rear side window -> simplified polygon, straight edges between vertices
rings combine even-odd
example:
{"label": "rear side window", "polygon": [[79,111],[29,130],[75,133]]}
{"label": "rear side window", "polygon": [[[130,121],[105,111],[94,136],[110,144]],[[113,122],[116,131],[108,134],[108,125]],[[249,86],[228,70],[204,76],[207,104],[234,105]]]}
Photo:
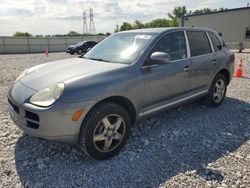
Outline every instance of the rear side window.
{"label": "rear side window", "polygon": [[189,42],[191,55],[192,57],[201,55],[208,54],[212,52],[211,49],[208,38],[205,32],[201,31],[187,31],[187,34]]}
{"label": "rear side window", "polygon": [[209,35],[213,45],[215,52],[220,51],[222,48],[222,46],[218,38],[214,33],[210,32],[208,32]]}
{"label": "rear side window", "polygon": [[171,58],[171,61],[182,59],[186,58],[187,53],[186,50],[186,45],[184,33],[183,31],[177,31],[179,32],[174,32],[167,34],[161,38],[159,42],[156,44],[151,53],[151,54],[154,52],[164,52],[169,54]]}

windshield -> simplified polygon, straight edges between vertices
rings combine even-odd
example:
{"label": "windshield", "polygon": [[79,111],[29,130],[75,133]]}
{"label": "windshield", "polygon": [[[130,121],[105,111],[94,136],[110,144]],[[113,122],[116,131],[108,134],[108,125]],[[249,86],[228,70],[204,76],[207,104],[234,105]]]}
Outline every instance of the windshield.
{"label": "windshield", "polygon": [[84,58],[114,63],[118,63],[131,64],[137,58],[140,53],[145,47],[153,37],[154,34],[150,33],[151,34],[129,33],[118,33],[112,35],[104,40],[98,44],[87,53],[84,56]]}
{"label": "windshield", "polygon": [[85,43],[85,41],[83,41],[78,43],[74,46],[79,46]]}

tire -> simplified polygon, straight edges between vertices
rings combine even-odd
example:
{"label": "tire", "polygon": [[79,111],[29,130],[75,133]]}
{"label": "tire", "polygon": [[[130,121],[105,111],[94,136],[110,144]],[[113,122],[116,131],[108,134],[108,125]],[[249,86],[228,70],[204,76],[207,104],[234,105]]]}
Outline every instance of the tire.
{"label": "tire", "polygon": [[95,105],[87,115],[84,120],[81,126],[79,137],[79,143],[80,149],[90,156],[98,160],[102,160],[110,158],[117,154],[122,149],[126,142],[128,138],[128,134],[131,126],[131,120],[130,116],[126,110],[121,106],[117,104],[110,102],[102,102],[102,103]]}
{"label": "tire", "polygon": [[80,48],[77,52],[78,55],[81,55],[83,52]]}
{"label": "tire", "polygon": [[[227,89],[227,81],[226,77],[222,74],[218,73],[215,77],[210,87],[208,94],[202,99],[202,103],[209,107],[216,107],[220,105],[223,101],[225,97]],[[220,85],[220,89],[219,87],[218,85]]]}

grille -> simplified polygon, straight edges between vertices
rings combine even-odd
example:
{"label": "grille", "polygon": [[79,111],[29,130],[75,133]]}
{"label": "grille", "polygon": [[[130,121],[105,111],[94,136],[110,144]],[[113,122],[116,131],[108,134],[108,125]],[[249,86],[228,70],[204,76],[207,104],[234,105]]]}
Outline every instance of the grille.
{"label": "grille", "polygon": [[25,117],[31,120],[39,122],[39,116],[37,114],[27,111],[25,113]]}
{"label": "grille", "polygon": [[39,128],[39,124],[34,122],[28,121],[27,119],[27,127],[35,129],[38,129]]}

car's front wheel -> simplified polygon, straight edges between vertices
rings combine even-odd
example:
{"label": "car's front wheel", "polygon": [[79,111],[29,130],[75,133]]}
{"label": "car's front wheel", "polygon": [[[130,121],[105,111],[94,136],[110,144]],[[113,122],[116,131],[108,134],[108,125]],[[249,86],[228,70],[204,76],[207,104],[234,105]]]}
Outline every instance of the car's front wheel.
{"label": "car's front wheel", "polygon": [[208,93],[202,100],[202,102],[206,105],[210,107],[216,107],[220,105],[223,101],[225,97],[227,89],[227,81],[226,77],[222,74],[220,74],[220,73],[216,75],[211,85]]}
{"label": "car's front wheel", "polygon": [[99,160],[106,159],[112,157],[118,153],[122,149],[126,142],[128,138],[128,134],[130,129],[131,123],[131,119],[127,111],[121,106],[117,104],[110,102],[103,102],[96,105],[87,115],[85,119],[82,124],[79,137],[79,145],[82,150],[89,155],[94,158]]}
{"label": "car's front wheel", "polygon": [[80,55],[84,52],[80,49],[77,51],[78,55]]}

